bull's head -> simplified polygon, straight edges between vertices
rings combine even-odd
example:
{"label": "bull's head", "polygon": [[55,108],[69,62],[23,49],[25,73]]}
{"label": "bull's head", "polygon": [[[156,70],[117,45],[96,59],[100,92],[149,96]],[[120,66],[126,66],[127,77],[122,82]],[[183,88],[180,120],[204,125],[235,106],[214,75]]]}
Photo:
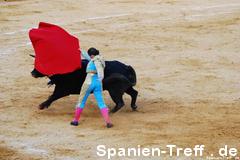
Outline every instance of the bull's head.
{"label": "bull's head", "polygon": [[[44,75],[38,71],[34,68],[31,72],[31,75],[35,78],[43,77],[46,75]],[[32,55],[30,54],[31,57],[35,58],[35,55]]]}

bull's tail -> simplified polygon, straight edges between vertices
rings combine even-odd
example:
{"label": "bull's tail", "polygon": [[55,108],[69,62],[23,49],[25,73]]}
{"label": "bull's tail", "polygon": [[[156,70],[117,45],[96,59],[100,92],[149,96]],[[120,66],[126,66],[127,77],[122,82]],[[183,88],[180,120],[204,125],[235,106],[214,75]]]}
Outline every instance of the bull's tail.
{"label": "bull's tail", "polygon": [[130,82],[131,82],[133,86],[135,86],[137,82],[136,73],[134,69],[129,65],[128,68],[128,72],[129,70],[128,74],[128,78]]}

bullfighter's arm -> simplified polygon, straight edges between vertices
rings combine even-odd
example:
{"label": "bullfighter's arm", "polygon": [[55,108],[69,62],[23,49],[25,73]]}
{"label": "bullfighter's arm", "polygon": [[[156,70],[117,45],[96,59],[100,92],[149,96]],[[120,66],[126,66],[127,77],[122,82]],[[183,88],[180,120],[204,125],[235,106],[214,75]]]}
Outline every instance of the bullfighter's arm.
{"label": "bullfighter's arm", "polygon": [[81,49],[81,55],[86,59],[90,61],[91,59],[87,52],[85,50]]}

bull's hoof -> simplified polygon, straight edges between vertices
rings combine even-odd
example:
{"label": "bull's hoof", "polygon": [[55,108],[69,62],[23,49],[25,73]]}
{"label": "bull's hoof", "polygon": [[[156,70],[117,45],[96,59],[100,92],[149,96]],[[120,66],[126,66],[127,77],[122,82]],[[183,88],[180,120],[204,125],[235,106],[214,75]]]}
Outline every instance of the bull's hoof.
{"label": "bull's hoof", "polygon": [[138,105],[133,104],[135,105],[131,105],[132,111],[136,111],[138,107],[136,106]]}
{"label": "bull's hoof", "polygon": [[108,128],[112,128],[113,126],[113,124],[111,123],[107,123],[106,127]]}
{"label": "bull's hoof", "polygon": [[110,113],[114,113],[121,109],[124,105],[124,103],[118,103],[110,112]]}
{"label": "bull's hoof", "polygon": [[74,126],[78,126],[79,122],[78,124],[78,121],[72,121],[70,124]]}
{"label": "bull's hoof", "polygon": [[115,113],[123,107],[117,106],[113,108],[110,112],[111,113]]}
{"label": "bull's hoof", "polygon": [[39,109],[42,110],[49,107],[49,105],[47,105],[47,104],[43,102],[43,104],[42,102],[39,106]]}

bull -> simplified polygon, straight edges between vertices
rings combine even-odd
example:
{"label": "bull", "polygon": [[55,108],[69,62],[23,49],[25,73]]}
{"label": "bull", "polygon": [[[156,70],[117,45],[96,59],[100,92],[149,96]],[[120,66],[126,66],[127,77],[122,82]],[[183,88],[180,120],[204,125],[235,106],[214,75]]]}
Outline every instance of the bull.
{"label": "bull", "polygon": [[[111,111],[112,113],[116,112],[124,106],[123,95],[125,93],[131,96],[131,107],[134,112],[137,108],[136,102],[138,93],[133,87],[136,85],[137,80],[135,71],[130,65],[126,65],[118,61],[106,61],[106,66],[104,70],[103,89],[108,91],[113,101],[116,105]],[[63,97],[73,94],[79,94],[82,86],[87,74],[86,71],[88,60],[82,59],[82,67],[70,73],[48,76],[49,80],[48,85],[55,85],[55,88],[52,94],[48,98],[47,100],[43,102],[39,105],[39,109],[45,109],[49,107],[53,102]],[[47,76],[41,73],[34,68],[30,74],[35,78]]]}

